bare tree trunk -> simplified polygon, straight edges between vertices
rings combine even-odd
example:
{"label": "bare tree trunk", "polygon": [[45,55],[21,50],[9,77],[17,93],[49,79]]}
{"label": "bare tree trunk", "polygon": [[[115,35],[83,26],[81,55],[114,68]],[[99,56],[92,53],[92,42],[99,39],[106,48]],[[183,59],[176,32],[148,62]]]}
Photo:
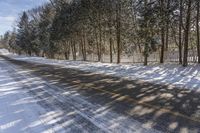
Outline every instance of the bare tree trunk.
{"label": "bare tree trunk", "polygon": [[83,42],[84,37],[83,36],[85,35],[81,35],[84,33],[81,33],[80,38],[80,44],[81,52],[83,60],[83,61],[87,61],[85,59],[85,53],[84,44],[84,40]]}
{"label": "bare tree trunk", "polygon": [[[148,64],[148,54],[145,54],[144,57],[144,66],[147,66]],[[145,45],[146,45],[146,44],[145,43]],[[147,43],[147,45],[148,45],[148,44]]]}
{"label": "bare tree trunk", "polygon": [[179,4],[180,8],[179,6],[180,10],[179,8],[180,11],[179,22],[179,46],[178,44],[179,50],[179,64],[182,64],[182,27],[183,19],[182,21],[183,13],[183,0],[180,0],[180,6]]}
{"label": "bare tree trunk", "polygon": [[112,32],[112,28],[111,30],[112,25],[111,22],[108,22],[109,30],[109,36],[110,50],[110,63],[113,63],[113,53],[112,55],[113,51],[113,45]]}
{"label": "bare tree trunk", "polygon": [[99,51],[99,45],[98,38],[97,29],[95,27],[95,37],[96,45],[96,49],[98,60],[99,61],[101,61],[101,59]]}
{"label": "bare tree trunk", "polygon": [[164,63],[164,56],[165,42],[165,36],[164,29],[162,27],[161,36],[161,41],[162,43],[161,50],[160,63]]}
{"label": "bare tree trunk", "polygon": [[112,42],[112,38],[111,36],[109,42],[110,40],[110,63],[114,62],[113,61],[112,50],[113,52],[112,47],[113,43]]}
{"label": "bare tree trunk", "polygon": [[99,31],[99,41],[98,54],[98,61],[101,61],[102,59],[102,33],[101,20],[101,16],[99,11],[98,15],[98,19]]}
{"label": "bare tree trunk", "polygon": [[71,44],[72,50],[73,60],[76,60],[76,51],[75,40],[74,42],[71,38]]}
{"label": "bare tree trunk", "polygon": [[[145,27],[145,37],[146,35],[145,40],[146,40],[144,48],[144,66],[147,66],[148,64],[148,40],[147,42],[148,38],[147,27],[147,20],[146,16],[144,16],[145,24],[144,29]],[[144,1],[145,3],[144,2],[145,10],[147,10],[147,0]]]}
{"label": "bare tree trunk", "polygon": [[200,9],[198,8],[200,8],[200,4],[199,0],[197,0],[197,4],[196,2],[197,6],[197,10],[196,23],[197,37],[197,49],[198,59],[198,63],[200,63],[200,38],[199,25]]}
{"label": "bare tree trunk", "polygon": [[28,50],[28,55],[31,56],[32,54],[31,50]]}
{"label": "bare tree trunk", "polygon": [[170,16],[170,10],[169,12],[170,8],[170,2],[172,1],[168,0],[167,5],[167,14],[166,15],[167,17],[166,22],[167,20],[166,25],[166,34],[165,47],[166,51],[168,51],[168,46],[169,48],[168,44],[169,46],[169,30]]}
{"label": "bare tree trunk", "polygon": [[164,63],[164,57],[165,43],[165,25],[164,22],[165,24],[164,18],[165,18],[164,14],[165,16],[164,11],[164,0],[160,0],[160,6],[161,10],[160,8],[161,18],[161,41],[162,43],[161,50],[160,63]]}
{"label": "bare tree trunk", "polygon": [[65,44],[64,49],[64,53],[66,61],[67,60],[69,60],[70,52],[70,47],[69,42],[65,41],[64,44]]}
{"label": "bare tree trunk", "polygon": [[117,24],[116,28],[117,36],[116,34],[117,40],[117,62],[119,65],[121,58],[120,60],[121,52],[121,15],[120,17],[121,11],[121,5],[120,1],[117,2],[116,17],[116,22]]}
{"label": "bare tree trunk", "polygon": [[183,65],[185,68],[188,64],[188,58],[187,60],[188,56],[188,47],[189,39],[190,25],[191,21],[190,23],[191,19],[191,8],[192,0],[189,0],[188,3],[187,15],[186,20],[185,36],[184,43],[184,52]]}
{"label": "bare tree trunk", "polygon": [[86,34],[85,36],[86,33],[84,31],[83,36],[83,43],[84,55],[84,61],[88,60],[87,59],[87,55],[86,42]]}

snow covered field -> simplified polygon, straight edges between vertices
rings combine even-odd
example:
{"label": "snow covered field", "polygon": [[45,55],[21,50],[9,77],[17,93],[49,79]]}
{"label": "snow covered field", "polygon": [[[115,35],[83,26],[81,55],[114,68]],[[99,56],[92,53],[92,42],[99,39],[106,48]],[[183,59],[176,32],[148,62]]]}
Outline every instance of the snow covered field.
{"label": "snow covered field", "polygon": [[140,79],[142,80],[159,84],[171,85],[183,88],[192,89],[198,91],[200,91],[200,65],[194,64],[196,65],[191,65],[185,68],[179,65],[175,64],[153,65],[148,66],[136,65],[123,65],[125,64],[116,65],[118,64],[100,63],[87,62],[77,61],[73,61],[57,60],[47,59],[39,57],[33,57],[19,56],[8,53],[6,50],[0,50],[1,53],[18,60],[22,60],[40,63],[50,64],[63,66],[67,68],[72,68],[81,70],[86,71],[107,74],[120,77],[132,79]]}

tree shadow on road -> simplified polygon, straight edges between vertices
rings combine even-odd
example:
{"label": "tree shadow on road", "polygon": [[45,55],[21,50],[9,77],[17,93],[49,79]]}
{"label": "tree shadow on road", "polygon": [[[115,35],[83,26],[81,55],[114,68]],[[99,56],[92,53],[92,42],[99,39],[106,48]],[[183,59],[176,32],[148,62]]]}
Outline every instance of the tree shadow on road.
{"label": "tree shadow on road", "polygon": [[[105,75],[92,73],[90,72],[85,72],[73,69],[68,69],[56,66],[33,63],[22,61],[18,61],[14,60],[4,57],[12,63],[19,65],[22,69],[26,69],[31,70],[31,73],[38,76],[41,76],[51,84],[58,86],[65,89],[66,91],[71,90],[77,91],[82,95],[89,101],[92,103],[108,107],[103,110],[96,111],[97,114],[104,114],[108,110],[112,110],[120,114],[124,114],[142,123],[143,128],[154,128],[161,131],[166,132],[200,132],[200,93],[194,90],[178,88],[173,86],[159,85],[141,81],[139,80],[129,80]],[[87,106],[83,106],[81,110],[87,110]],[[74,86],[70,88],[69,86]]]}

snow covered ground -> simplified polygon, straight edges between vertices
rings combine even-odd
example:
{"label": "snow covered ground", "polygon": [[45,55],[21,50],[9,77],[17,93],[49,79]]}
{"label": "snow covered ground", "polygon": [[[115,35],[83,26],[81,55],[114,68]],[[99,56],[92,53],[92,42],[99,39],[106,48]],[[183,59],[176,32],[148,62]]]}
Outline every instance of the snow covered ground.
{"label": "snow covered ground", "polygon": [[105,74],[109,74],[115,76],[132,79],[140,79],[142,80],[159,84],[171,85],[183,88],[192,89],[198,91],[200,91],[200,65],[195,64],[189,66],[185,68],[179,65],[175,64],[153,65],[148,66],[136,65],[126,65],[122,64],[116,65],[118,64],[100,63],[89,62],[75,61],[55,60],[42,58],[40,57],[33,57],[19,56],[8,53],[7,50],[0,50],[1,53],[18,60],[22,60],[40,63],[50,64],[63,66],[67,68],[72,68],[81,70],[86,71],[100,73]]}
{"label": "snow covered ground", "polygon": [[[48,83],[49,82],[37,77],[33,76],[29,70],[23,70],[19,67],[8,62],[3,59],[0,59],[0,133],[52,133],[57,132],[61,133],[72,132],[99,132],[97,133],[106,132],[131,132],[154,133],[159,132],[159,131],[152,129],[144,124],[137,121],[121,114],[119,114],[110,110],[105,106],[96,105],[88,101],[82,96],[77,92],[72,90],[66,91]],[[30,59],[30,57],[20,57],[12,55],[14,57],[20,59]],[[31,61],[39,61],[40,58],[31,58]],[[44,59],[46,63],[50,61]],[[54,63],[53,59],[50,63]],[[70,85],[69,88],[73,88]],[[87,109],[83,108],[87,106]]]}

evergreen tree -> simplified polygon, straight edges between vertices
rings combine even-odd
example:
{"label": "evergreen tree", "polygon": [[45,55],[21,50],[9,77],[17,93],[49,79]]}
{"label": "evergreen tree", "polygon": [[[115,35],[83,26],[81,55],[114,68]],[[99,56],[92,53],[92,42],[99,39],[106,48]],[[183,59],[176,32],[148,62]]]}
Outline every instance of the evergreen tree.
{"label": "evergreen tree", "polygon": [[20,48],[21,50],[20,54],[21,52],[25,52],[27,54],[31,55],[31,50],[29,48],[30,42],[29,38],[29,34],[30,32],[28,30],[29,23],[29,19],[27,13],[25,12],[23,12],[22,17],[21,15],[20,22],[18,24],[18,28],[16,40],[16,46],[17,44]]}

